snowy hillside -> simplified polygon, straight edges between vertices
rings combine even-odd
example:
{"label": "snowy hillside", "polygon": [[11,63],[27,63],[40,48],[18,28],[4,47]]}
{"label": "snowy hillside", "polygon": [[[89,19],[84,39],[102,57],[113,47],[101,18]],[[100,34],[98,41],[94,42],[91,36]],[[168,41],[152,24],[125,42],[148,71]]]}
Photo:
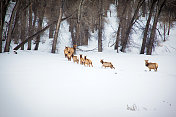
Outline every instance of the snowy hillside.
{"label": "snowy hillside", "polygon": [[[175,71],[176,67],[175,56],[166,56],[160,55],[154,56],[150,56],[131,54],[115,54],[115,52],[107,51],[102,53],[94,52],[82,52],[78,51],[77,54],[87,55],[87,57],[93,61],[93,67],[86,67],[72,62],[68,62],[63,54],[52,54],[44,52],[26,51],[18,51],[18,54],[10,53],[0,54],[0,97],[0,116],[3,117],[118,117],[116,116],[127,117],[175,117],[176,113],[176,95],[175,91],[176,87],[176,73]],[[156,62],[160,65],[157,72],[153,71],[149,72],[147,66],[146,68],[143,61],[148,58],[152,62]],[[104,59],[106,61],[111,61],[116,69],[104,68],[101,67],[100,59]]]}

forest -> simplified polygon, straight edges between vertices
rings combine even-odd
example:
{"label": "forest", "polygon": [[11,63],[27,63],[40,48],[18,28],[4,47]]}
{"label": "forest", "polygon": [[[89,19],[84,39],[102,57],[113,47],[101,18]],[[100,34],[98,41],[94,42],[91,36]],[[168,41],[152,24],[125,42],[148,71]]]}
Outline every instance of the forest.
{"label": "forest", "polygon": [[[0,5],[0,53],[10,51],[10,47],[12,43],[17,44],[14,50],[18,50],[19,49],[24,50],[24,45],[27,44],[28,45],[27,50],[32,50],[30,49],[38,50],[41,40],[41,36],[48,28],[49,32],[48,38],[53,39],[51,53],[55,53],[57,47],[57,43],[59,39],[58,35],[61,23],[66,20],[69,25],[69,32],[71,33],[72,45],[82,46],[84,45],[88,45],[88,42],[91,36],[90,33],[95,33],[93,32],[98,31],[97,37],[98,45],[98,53],[103,51],[102,43],[103,37],[104,23],[106,22],[107,12],[111,12],[109,8],[111,4],[115,5],[116,9],[118,25],[115,34],[115,43],[111,46],[113,46],[117,53],[122,52],[126,52],[127,47],[130,45],[129,40],[133,30],[133,26],[137,23],[139,23],[140,18],[144,17],[146,18],[146,22],[145,26],[137,27],[142,30],[142,43],[140,46],[141,48],[139,53],[142,54],[151,55],[154,47],[157,45],[157,33],[161,37],[164,42],[166,40],[166,36],[170,34],[170,30],[174,25],[175,20],[176,21],[176,0],[1,0]],[[158,24],[162,25],[164,33],[160,33],[160,31],[157,27]],[[6,22],[5,17],[9,15],[10,19]],[[35,46],[33,49],[30,45],[34,42]],[[43,26],[44,20],[47,21],[47,25]],[[9,7],[12,9],[10,13],[8,11]],[[5,45],[3,48],[3,43]]]}

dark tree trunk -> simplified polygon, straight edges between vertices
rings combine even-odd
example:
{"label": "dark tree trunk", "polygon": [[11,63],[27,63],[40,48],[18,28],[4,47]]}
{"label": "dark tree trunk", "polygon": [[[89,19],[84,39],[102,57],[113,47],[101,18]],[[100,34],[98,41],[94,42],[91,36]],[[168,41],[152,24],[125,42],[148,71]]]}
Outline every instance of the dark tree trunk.
{"label": "dark tree trunk", "polygon": [[167,35],[171,34],[170,33],[171,21],[171,14],[169,10],[169,20],[168,31]]}
{"label": "dark tree trunk", "polygon": [[152,50],[155,36],[157,23],[158,23],[158,19],[162,8],[164,5],[166,1],[167,0],[165,0],[163,1],[161,6],[159,6],[159,2],[158,0],[157,11],[155,14],[154,20],[151,33],[149,42],[147,50],[147,55],[151,55],[152,54]]}
{"label": "dark tree trunk", "polygon": [[149,16],[145,27],[143,39],[142,45],[141,49],[140,54],[144,54],[146,45],[146,43],[148,32],[149,27],[152,16],[152,15],[154,8],[155,4],[157,0],[153,0],[150,10]]}
{"label": "dark tree trunk", "polygon": [[[39,18],[38,24],[38,28],[37,31],[40,31],[42,29],[42,25],[45,11],[46,4],[44,0],[42,4],[41,2],[41,9],[38,10],[38,15],[37,15]],[[38,50],[40,41],[40,35],[38,35],[36,39],[36,43],[35,41],[36,44],[34,50]]]}
{"label": "dark tree trunk", "polygon": [[19,1],[17,1],[12,12],[11,17],[9,22],[10,22],[8,31],[8,35],[6,41],[4,52],[9,52],[10,48],[11,38],[12,30],[12,26],[16,12],[19,5]]}
{"label": "dark tree trunk", "polygon": [[142,5],[142,17],[145,17],[146,13],[146,3],[145,1]]}
{"label": "dark tree trunk", "polygon": [[166,23],[164,21],[164,40],[162,41],[166,41]]}
{"label": "dark tree trunk", "polygon": [[78,22],[76,28],[76,43],[79,47],[80,45],[80,22]]}
{"label": "dark tree trunk", "polygon": [[153,24],[151,33],[149,42],[147,50],[147,55],[151,55],[152,54],[152,50],[155,36],[157,23],[159,21],[157,21],[159,16],[157,12],[155,15],[155,16]]}
{"label": "dark tree trunk", "polygon": [[5,20],[6,12],[8,8],[8,6],[10,2],[10,0],[1,0],[0,3],[0,8],[1,6],[0,11],[0,53],[2,53],[2,40],[3,38],[2,39],[3,35],[3,29]]}
{"label": "dark tree trunk", "polygon": [[118,49],[119,43],[120,36],[119,38],[120,35],[121,25],[119,22],[119,25],[116,37],[115,49],[117,49],[117,54],[119,51],[118,52],[119,47]]}
{"label": "dark tree trunk", "polygon": [[4,19],[2,14],[4,13],[2,13],[3,9],[3,1],[1,0],[0,3],[0,53],[2,53],[2,40],[3,26],[4,20],[2,19]]}
{"label": "dark tree trunk", "polygon": [[73,22],[70,18],[70,23],[71,23],[69,27],[69,31],[71,32],[71,36],[73,45],[76,45],[76,39],[74,29]]}
{"label": "dark tree trunk", "polygon": [[53,38],[55,27],[55,25],[52,25],[49,29],[49,38]]}
{"label": "dark tree trunk", "polygon": [[[29,37],[32,36],[32,3],[29,8],[29,34],[28,32]],[[28,41],[28,46],[27,50],[31,50],[31,40]]]}
{"label": "dark tree trunk", "polygon": [[57,41],[58,35],[59,30],[62,18],[63,12],[64,0],[61,0],[62,3],[61,4],[59,16],[56,27],[56,32],[55,30],[54,38],[52,46],[52,50],[51,53],[55,53]]}
{"label": "dark tree trunk", "polygon": [[141,6],[145,0],[139,0],[137,7],[135,10],[135,12],[129,24],[126,32],[125,37],[122,44],[121,52],[125,52],[125,51],[127,44],[128,40],[132,27],[135,22],[134,22],[138,14],[139,10]]}
{"label": "dark tree trunk", "polygon": [[[26,8],[25,11],[21,11],[22,15],[21,13],[21,22],[20,20],[21,24],[21,33],[20,37],[21,41],[24,41],[26,36]],[[26,7],[26,0],[23,0],[21,4],[21,6],[25,5]],[[24,44],[21,48],[21,50],[24,50]]]}
{"label": "dark tree trunk", "polygon": [[3,32],[3,28],[5,20],[6,13],[8,6],[10,2],[10,0],[1,0],[0,3],[0,53],[2,53],[2,40]]}
{"label": "dark tree trunk", "polygon": [[18,44],[19,40],[19,32],[18,34],[19,30],[20,25],[19,27],[20,13],[20,8],[18,8],[17,11],[15,19],[15,22],[14,27],[12,31],[12,39],[14,40],[14,44]]}
{"label": "dark tree trunk", "polygon": [[81,26],[81,21],[82,9],[83,1],[85,0],[80,0],[80,2],[78,10],[77,22],[76,31],[76,41],[78,46],[81,45],[80,35],[81,37],[80,33],[81,34],[80,30]]}
{"label": "dark tree trunk", "polygon": [[88,45],[89,33],[88,29],[85,29],[84,32],[84,38],[83,45]]}
{"label": "dark tree trunk", "polygon": [[[55,16],[56,18],[55,13],[56,15],[55,9],[56,11],[55,6],[56,6],[54,0],[49,1],[51,2],[50,5],[51,3],[51,8],[50,13],[51,11],[50,16],[49,22],[51,23],[52,21],[53,23]],[[53,38],[54,36],[55,25],[52,25],[49,29],[49,38]]]}
{"label": "dark tree trunk", "polygon": [[[118,52],[119,48],[119,46],[118,48],[120,40],[124,40],[123,39],[124,34],[123,34],[125,27],[124,26],[126,22],[126,18],[123,17],[126,15],[126,11],[128,3],[129,1],[130,3],[130,0],[126,0],[125,4],[124,1],[119,1],[117,8],[117,15],[118,15],[118,12],[120,14],[119,19],[120,19],[118,28],[116,38],[115,49],[117,49],[117,54],[119,51]],[[121,13],[119,12],[118,11],[121,9],[123,9],[123,12]],[[117,0],[116,3],[117,5]],[[121,37],[120,35],[121,33]]]}
{"label": "dark tree trunk", "polygon": [[103,8],[102,9],[103,5],[102,7],[103,2],[102,4],[103,0],[99,0],[99,20],[98,33],[98,52],[102,52],[102,29],[103,27],[102,22]]}

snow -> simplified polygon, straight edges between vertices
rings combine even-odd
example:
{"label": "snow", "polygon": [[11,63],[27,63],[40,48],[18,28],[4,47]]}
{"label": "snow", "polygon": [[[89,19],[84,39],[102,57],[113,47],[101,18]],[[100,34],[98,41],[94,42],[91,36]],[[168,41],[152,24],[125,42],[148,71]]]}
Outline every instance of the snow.
{"label": "snow", "polygon": [[[81,54],[85,55],[93,61],[93,67],[86,67],[71,61],[67,61],[63,54],[53,54],[45,52],[31,51],[18,51],[18,54],[10,53],[0,54],[0,77],[0,117],[56,117],[60,116],[65,117],[91,117],[89,116],[98,117],[108,117],[106,116],[114,117],[118,116],[131,117],[135,117],[139,116],[146,117],[150,116],[153,117],[160,116],[167,117],[165,116],[174,117],[176,114],[176,94],[174,90],[176,87],[176,74],[175,70],[176,68],[175,55],[167,56],[161,55],[151,56],[131,54],[114,54],[116,53],[108,50],[102,53],[94,52],[82,52],[78,51],[76,55]],[[157,72],[153,71],[149,72],[147,67],[144,66],[144,59],[148,59],[152,62],[156,62],[159,64],[159,68]],[[116,69],[103,68],[100,62],[100,59],[104,59],[104,61],[111,61]],[[127,105],[132,108],[135,104],[135,111],[129,110],[127,109]]]}

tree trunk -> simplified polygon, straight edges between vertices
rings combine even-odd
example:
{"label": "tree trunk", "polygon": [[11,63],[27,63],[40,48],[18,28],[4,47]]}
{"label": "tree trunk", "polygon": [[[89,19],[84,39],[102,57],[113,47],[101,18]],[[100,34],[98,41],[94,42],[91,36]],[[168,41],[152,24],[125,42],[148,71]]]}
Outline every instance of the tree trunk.
{"label": "tree trunk", "polygon": [[83,2],[85,0],[80,0],[80,2],[78,10],[77,22],[76,31],[76,42],[78,46],[81,44],[80,41],[80,35],[81,21],[82,8]]}
{"label": "tree trunk", "polygon": [[[56,11],[55,5],[56,7],[54,0],[51,0],[50,2],[51,6],[50,13],[50,17],[49,21],[50,23],[53,22],[55,17],[56,17],[55,14],[56,14],[55,9]],[[49,38],[53,38],[55,27],[55,25],[52,25],[49,29]]]}
{"label": "tree trunk", "polygon": [[[39,19],[38,23],[38,27],[37,31],[40,31],[42,29],[42,25],[45,11],[46,4],[44,0],[41,4],[40,2],[41,6],[41,9],[38,10],[38,15]],[[40,35],[38,35],[36,39],[36,43],[35,41],[36,44],[34,50],[38,50],[39,46],[40,39]]]}
{"label": "tree trunk", "polygon": [[102,22],[103,8],[102,9],[103,5],[102,7],[103,2],[102,4],[103,1],[101,0],[99,0],[99,21],[98,34],[98,52],[102,52],[102,27],[103,29]]}
{"label": "tree trunk", "polygon": [[52,25],[49,29],[49,38],[53,38],[54,31],[55,29],[55,25]]}
{"label": "tree trunk", "polygon": [[18,44],[19,40],[19,29],[20,25],[19,27],[20,13],[20,8],[18,8],[17,11],[15,19],[15,22],[14,27],[12,31],[12,39],[14,40],[14,44]]}
{"label": "tree trunk", "polygon": [[79,47],[80,45],[80,22],[77,22],[76,31],[76,43]]}
{"label": "tree trunk", "polygon": [[73,22],[70,18],[71,21],[70,22],[69,31],[71,32],[71,36],[73,45],[76,45],[76,41],[74,29]]}
{"label": "tree trunk", "polygon": [[148,31],[150,23],[152,16],[152,15],[154,8],[155,4],[157,0],[154,0],[152,3],[150,10],[149,16],[145,27],[143,39],[142,45],[141,49],[140,54],[144,54],[145,49],[146,45],[146,41],[148,33]]}
{"label": "tree trunk", "polygon": [[142,17],[145,17],[146,13],[146,2],[144,2],[142,6]]}
{"label": "tree trunk", "polygon": [[17,1],[12,12],[11,17],[9,22],[10,22],[8,31],[8,35],[6,41],[4,52],[9,52],[10,48],[11,38],[12,30],[12,26],[16,12],[19,5],[19,1]]}
{"label": "tree trunk", "polygon": [[59,16],[56,27],[56,32],[55,30],[54,38],[52,46],[52,50],[51,53],[55,53],[57,41],[58,35],[59,30],[62,18],[63,12],[64,0],[61,0],[62,3],[61,4]]}
{"label": "tree trunk", "polygon": [[164,21],[164,40],[162,41],[166,41],[166,23]]}
{"label": "tree trunk", "polygon": [[5,20],[6,13],[8,6],[10,2],[10,0],[1,0],[0,3],[0,53],[2,53],[2,40],[3,32],[3,28]]}
{"label": "tree trunk", "polygon": [[[29,8],[29,34],[28,32],[29,37],[32,36],[32,3]],[[31,50],[31,40],[28,41],[28,46],[27,50]]]}
{"label": "tree trunk", "polygon": [[[147,50],[147,55],[151,55],[152,54],[152,50],[155,36],[157,23],[158,23],[158,19],[162,8],[164,5],[166,1],[167,0],[164,0],[161,6],[157,5],[158,9],[157,7],[157,11],[155,15],[153,24],[151,33],[149,42]],[[159,2],[159,1],[158,0],[158,2]]]}
{"label": "tree trunk", "polygon": [[[21,41],[24,41],[26,36],[26,8],[25,11],[22,11],[21,18],[20,23],[21,21],[21,33],[20,37]],[[26,0],[23,0],[21,4],[21,6],[24,5],[26,6]],[[21,50],[24,50],[24,44],[21,48]]]}
{"label": "tree trunk", "polygon": [[84,32],[84,40],[83,45],[88,45],[89,33],[88,29],[85,29]]}
{"label": "tree trunk", "polygon": [[[121,34],[121,40],[122,40],[124,29],[124,23],[126,23],[126,18],[123,17],[126,15],[126,11],[128,3],[130,0],[126,0],[125,4],[124,1],[119,1],[117,8],[117,14],[118,16],[118,11],[121,9],[123,9],[123,12],[121,13],[119,12],[120,15],[119,18],[120,19],[118,28],[116,38],[115,49],[117,49],[117,53],[120,52],[118,51],[119,49],[118,45],[119,47],[120,37],[120,32]],[[116,0],[116,4],[117,6],[117,2]],[[123,29],[122,27],[123,25]]]}
{"label": "tree trunk", "polygon": [[171,14],[169,10],[169,20],[168,31],[167,35],[171,34],[170,33],[171,21]]}
{"label": "tree trunk", "polygon": [[135,22],[134,22],[138,14],[139,10],[141,6],[145,0],[139,0],[137,7],[133,16],[127,29],[124,40],[122,44],[121,52],[125,52],[125,51],[127,44],[128,40],[132,27]]}
{"label": "tree trunk", "polygon": [[117,49],[117,54],[119,51],[118,52],[119,47],[118,49],[119,43],[119,39],[121,27],[121,26],[120,22],[119,25],[116,37],[115,49]]}

